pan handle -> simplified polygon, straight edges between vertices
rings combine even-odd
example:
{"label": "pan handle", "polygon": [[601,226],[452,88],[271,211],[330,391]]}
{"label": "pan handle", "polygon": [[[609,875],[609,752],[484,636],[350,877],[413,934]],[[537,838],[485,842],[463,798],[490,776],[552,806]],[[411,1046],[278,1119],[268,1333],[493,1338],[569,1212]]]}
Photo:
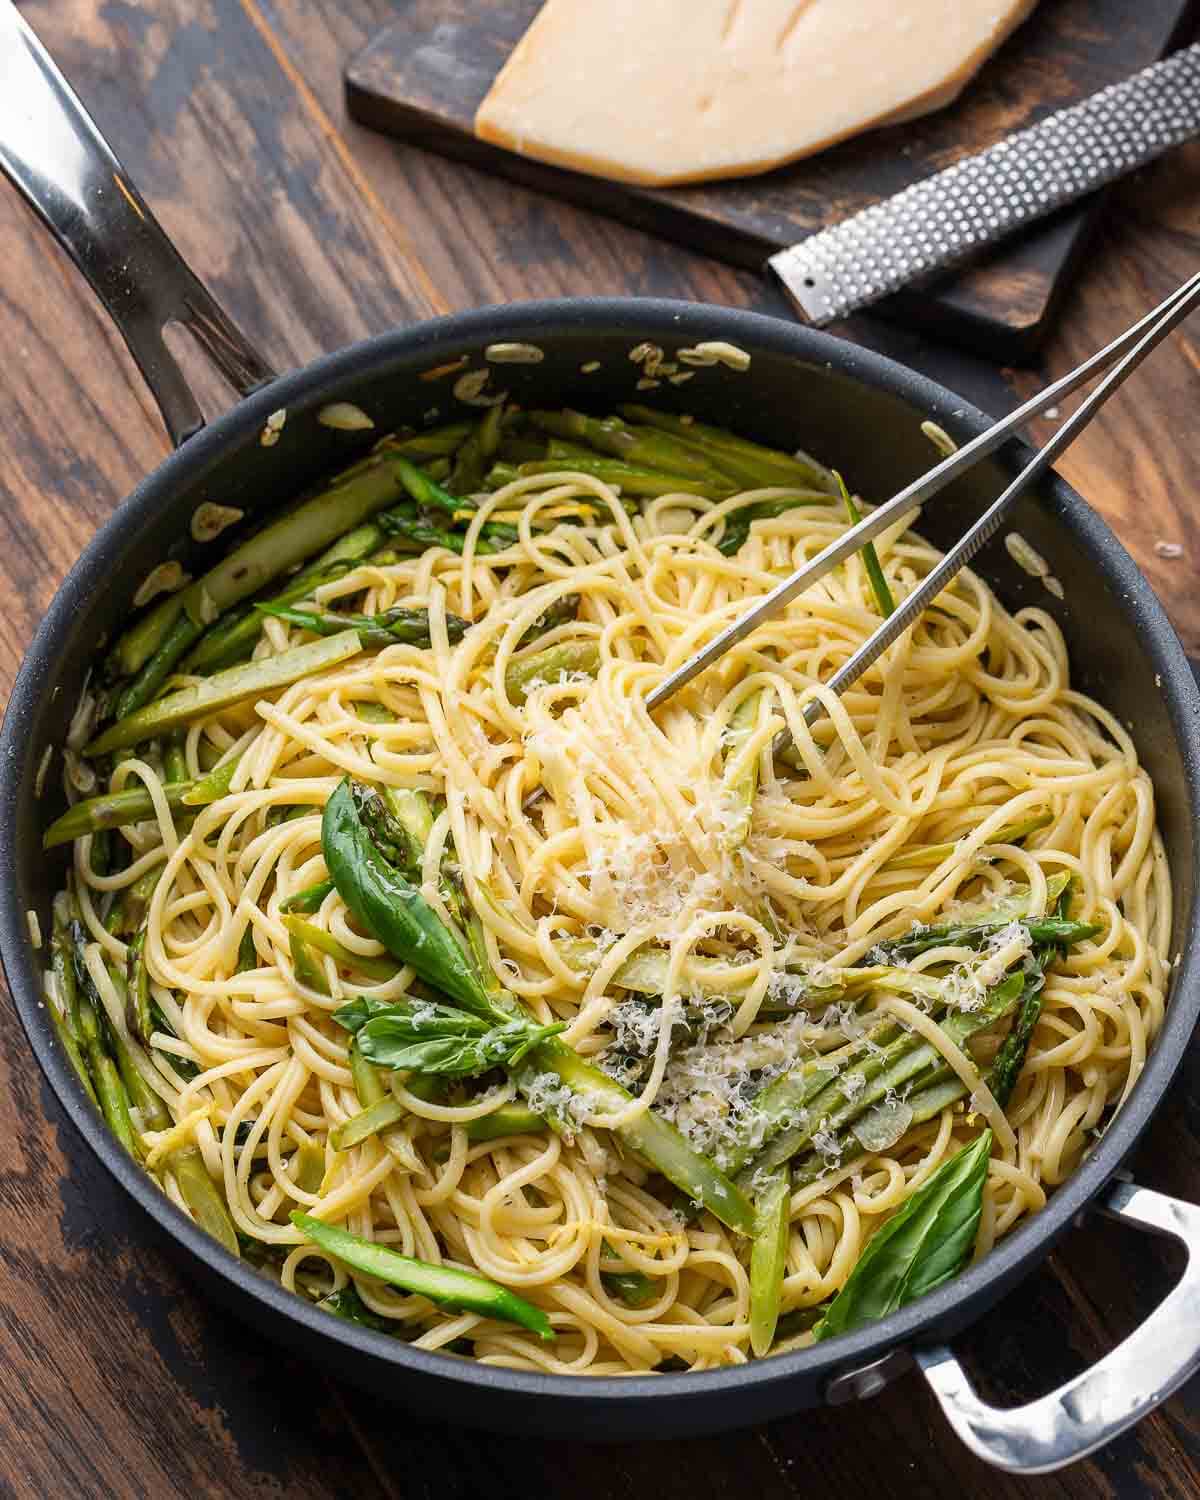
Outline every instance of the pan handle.
{"label": "pan handle", "polygon": [[72,89],[10,0],[0,0],[0,166],[88,279],[116,323],[158,403],[173,444],[177,446],[204,424],[201,408],[162,336],[169,321],[184,326],[231,385],[243,396],[275,375],[183,261]]}
{"label": "pan handle", "polygon": [[997,1409],[980,1400],[961,1365],[947,1346],[913,1352],[915,1358],[955,1433],[978,1457],[1003,1470],[1024,1475],[1052,1472],[1096,1450],[1145,1416],[1200,1368],[1200,1207],[1121,1181],[1110,1186],[1099,1208],[1108,1216],[1182,1242],[1189,1255],[1181,1280],[1148,1319],[1130,1336],[1088,1370],[1042,1398],[1017,1408]]}

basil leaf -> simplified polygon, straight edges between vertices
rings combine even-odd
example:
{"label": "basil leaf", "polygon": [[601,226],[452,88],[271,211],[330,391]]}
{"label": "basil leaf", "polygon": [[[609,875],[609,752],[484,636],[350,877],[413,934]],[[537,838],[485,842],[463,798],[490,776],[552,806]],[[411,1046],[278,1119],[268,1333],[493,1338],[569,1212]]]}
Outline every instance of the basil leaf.
{"label": "basil leaf", "polygon": [[394,1335],[402,1331],[403,1325],[392,1319],[385,1318],[373,1312],[363,1301],[353,1284],[349,1284],[338,1291],[328,1294],[317,1302],[318,1307],[340,1318],[383,1333]]}
{"label": "basil leaf", "polygon": [[[334,1014],[334,1019],[358,1034],[367,1023],[387,1022],[392,1036],[416,1042],[437,1038],[483,1037],[490,1029],[488,1022],[472,1014],[431,1001],[421,1000],[406,1000],[389,1003],[361,996]],[[342,1018],[344,1013],[352,1010],[355,1014]]]}
{"label": "basil leaf", "polygon": [[332,1013],[332,1019],[346,1030],[355,1033],[374,1016],[388,1013],[397,1007],[395,1003],[370,997],[361,996],[352,1001],[348,1002]]}
{"label": "basil leaf", "polygon": [[418,887],[390,862],[385,847],[376,843],[371,828],[381,826],[377,813],[383,801],[346,778],[329,798],[322,819],[322,845],[327,869],[343,901],[367,932],[378,939],[398,962],[409,964],[424,981],[447,994],[466,1009],[491,1019],[496,1008],[480,981],[458,938],[439,918],[423,898]]}
{"label": "basil leaf", "polygon": [[813,1333],[817,1341],[846,1332],[884,1316],[930,1292],[958,1274],[970,1258],[978,1227],[992,1141],[991,1130],[986,1131],[942,1165],[870,1240],[847,1281]]}
{"label": "basil leaf", "polygon": [[534,1046],[565,1029],[565,1025],[533,1026],[519,1019],[490,1028],[483,1027],[472,1017],[460,1017],[463,1023],[456,1027],[440,1017],[421,1024],[420,1011],[435,1007],[415,1007],[416,1022],[413,1014],[385,1014],[374,1017],[357,1032],[357,1044],[363,1056],[372,1063],[387,1068],[460,1077],[475,1076],[499,1065],[516,1065]]}

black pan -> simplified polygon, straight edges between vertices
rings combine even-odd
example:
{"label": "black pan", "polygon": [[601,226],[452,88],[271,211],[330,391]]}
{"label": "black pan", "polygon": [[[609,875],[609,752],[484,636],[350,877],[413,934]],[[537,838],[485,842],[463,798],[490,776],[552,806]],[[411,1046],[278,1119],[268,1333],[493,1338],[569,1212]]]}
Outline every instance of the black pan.
{"label": "black pan", "polygon": [[[1057,477],[1022,502],[1014,522],[1066,587],[1060,605],[993,544],[978,563],[1010,609],[1031,603],[1054,609],[1070,645],[1076,680],[1130,724],[1157,791],[1178,908],[1172,949],[1181,953],[1165,1025],[1133,1095],[1084,1165],[1040,1212],[958,1280],[880,1323],[825,1345],[718,1372],[625,1379],[579,1379],[512,1372],[429,1353],[329,1317],[232,1258],[173,1207],[108,1134],[60,1052],[41,1000],[42,955],[32,949],[26,912],[37,911],[44,932],[64,865],[41,855],[40,832],[59,811],[56,766],[39,801],[34,785],[45,746],[60,746],[95,644],[125,619],[139,580],[167,555],[190,559],[189,516],[204,498],[254,510],[280,502],[347,461],[363,443],[316,420],[330,400],[351,400],[373,416],[378,432],[454,407],[448,381],[424,383],[418,375],[503,340],[537,344],[546,354],[542,364],[498,367],[504,383],[521,403],[607,407],[630,396],[637,371],[627,353],[644,339],[671,349],[705,339],[726,339],[752,354],[749,371],[704,370],[684,388],[655,391],[654,398],[784,447],[803,446],[844,469],[854,489],[880,500],[930,465],[931,451],[918,423],[932,417],[961,441],[983,430],[988,419],[943,388],[888,360],[786,322],[714,307],[657,301],[577,299],[486,309],[380,335],[276,380],[182,264],[34,38],[0,0],[0,45],[20,107],[0,104],[0,160],[100,290],[144,370],[180,447],[118,508],[69,573],[28,650],[0,734],[0,949],[12,996],[34,1052],[64,1110],[113,1176],[178,1246],[196,1279],[234,1312],[274,1339],[435,1419],[450,1411],[479,1427],[590,1438],[672,1437],[761,1422],[813,1405],[867,1395],[917,1360],[959,1434],[988,1461],[1029,1473],[1055,1467],[1096,1447],[1151,1408],[1200,1364],[1200,1273],[1194,1256],[1182,1282],[1146,1323],[1111,1355],[1062,1390],[1012,1413],[979,1404],[946,1343],[1032,1270],[1082,1211],[1095,1207],[1200,1247],[1200,1211],[1112,1179],[1161,1101],[1188,1044],[1200,1007],[1195,901],[1200,777],[1196,738],[1200,698],[1180,645],[1150,587],[1100,518]],[[187,324],[249,395],[207,428],[161,341],[162,322],[173,317]],[[978,467],[928,513],[922,529],[943,546],[1025,460],[1029,451],[1016,444]],[[267,448],[261,440],[269,414],[287,412],[280,441]]]}

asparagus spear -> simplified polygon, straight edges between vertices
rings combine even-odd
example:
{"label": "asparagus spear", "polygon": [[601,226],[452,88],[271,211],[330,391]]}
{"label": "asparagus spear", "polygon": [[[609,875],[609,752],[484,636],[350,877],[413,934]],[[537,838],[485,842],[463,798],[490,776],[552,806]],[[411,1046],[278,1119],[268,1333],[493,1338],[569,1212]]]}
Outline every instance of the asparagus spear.
{"label": "asparagus spear", "polygon": [[328,996],[330,992],[324,969],[303,937],[294,929],[289,932],[289,951],[296,980],[301,985],[320,994]]}
{"label": "asparagus spear", "polygon": [[745,697],[731,716],[726,737],[728,745],[725,765],[726,793],[736,809],[736,820],[721,831],[720,841],[722,848],[731,852],[744,844],[749,834],[759,776],[759,758],[757,754],[736,778],[733,773],[741,749],[751,735],[757,723],[759,708],[765,690],[760,690]]}
{"label": "asparagus spear", "polygon": [[[174,1176],[177,1186],[195,1221],[236,1257],[240,1255],[239,1241],[222,1195],[208,1172],[197,1146],[184,1146],[168,1152],[161,1165]],[[110,1039],[116,1059],[118,1071],[130,1105],[137,1110],[142,1130],[159,1132],[171,1129],[172,1119],[162,1099],[146,1081],[137,1067],[127,1044],[115,1029],[110,1029]],[[137,1159],[144,1159],[145,1152],[139,1142],[128,1148]]]}
{"label": "asparagus spear", "polygon": [[400,1100],[389,1094],[334,1129],[330,1137],[335,1150],[347,1150],[374,1135],[398,1123],[403,1118],[406,1111]]}
{"label": "asparagus spear", "polygon": [[[861,551],[865,569],[881,615],[886,619],[895,611],[895,602],[883,571],[873,542],[868,541]],[[841,476],[835,471],[834,476],[839,487],[851,526],[861,521],[862,517]]]}
{"label": "asparagus spear", "polygon": [[501,488],[521,478],[521,465],[530,462],[540,462],[544,460],[544,455],[540,454],[535,456],[514,457],[511,461],[503,460],[494,463],[488,470],[484,478],[483,489],[493,491]]}
{"label": "asparagus spear", "polygon": [[1031,1038],[1040,1015],[1043,984],[1027,984],[1024,998],[1011,1029],[994,1061],[989,1077],[989,1087],[1001,1109],[1006,1107],[1021,1073]]}
{"label": "asparagus spear", "polygon": [[369,516],[400,498],[400,483],[393,464],[384,456],[374,456],[333,481],[329,486],[258,531],[187,588],[167,598],[125,632],[114,649],[114,659],[122,675],[136,674],[156,652],[176,622],[184,615],[191,625],[175,639],[179,657],[217,615],[257,593],[265,584],[361,524]]}
{"label": "asparagus spear", "polygon": [[625,404],[619,410],[632,421],[642,422],[670,433],[676,438],[709,454],[715,463],[741,465],[736,475],[740,488],[752,483],[762,487],[789,485],[836,494],[837,486],[830,471],[805,455],[791,455],[739,437],[724,429],[685,419],[677,415],[636,404]]}
{"label": "asparagus spear", "polygon": [[[804,1118],[772,1133],[744,1172],[745,1180],[753,1180],[759,1172],[782,1165],[811,1144],[816,1136],[831,1137],[863,1116],[871,1106],[899,1092],[925,1072],[940,1064],[940,1055],[932,1045],[915,1035],[904,1033],[842,1072],[807,1104]],[[988,991],[984,1004],[975,1011],[957,1011],[941,1018],[942,1029],[960,1048],[969,1038],[1014,1011],[1024,991],[1024,975],[1016,972]]]}
{"label": "asparagus spear", "polygon": [[53,906],[53,925],[51,945],[51,968],[56,981],[57,1004],[51,1003],[50,1010],[60,1044],[80,1079],[86,1093],[99,1108],[99,1102],[82,1052],[79,1007],[68,902],[65,891],[55,898]]}
{"label": "asparagus spear", "polygon": [[545,1313],[512,1292],[478,1274],[443,1265],[435,1265],[402,1255],[391,1249],[325,1223],[309,1215],[297,1212],[291,1215],[292,1222],[310,1240],[360,1274],[384,1281],[453,1309],[464,1309],[516,1324],[538,1334],[545,1341],[555,1337]]}
{"label": "asparagus spear", "polygon": [[[888,870],[904,868],[930,868],[935,867],[955,852],[957,845],[957,841],[933,845],[915,846],[891,858],[884,868]],[[1046,811],[1014,824],[1008,825],[997,831],[987,842],[993,844],[1015,844],[1054,821],[1053,813]]]}
{"label": "asparagus spear", "polygon": [[127,956],[127,1019],[131,1031],[144,1045],[149,1046],[154,1027],[149,986],[149,976],[145,958],[146,929],[141,927],[129,945]]}
{"label": "asparagus spear", "polygon": [[594,639],[575,641],[563,641],[532,655],[513,659],[505,672],[505,687],[507,695],[514,704],[524,704],[533,687],[544,682],[560,682],[568,673],[581,673],[593,677],[599,669],[600,661],[599,645]]}
{"label": "asparagus spear", "polygon": [[755,1356],[762,1357],[770,1352],[778,1322],[789,1236],[790,1172],[784,1166],[770,1173],[756,1200],[756,1222],[750,1269],[751,1309],[751,1346]]}
{"label": "asparagus spear", "polygon": [[94,756],[140,742],[168,730],[252,698],[257,698],[337,665],[360,652],[361,646],[357,633],[349,629],[336,636],[312,642],[278,654],[233,667],[157,701],[115,723],[85,747],[85,755]]}
{"label": "asparagus spear", "polygon": [[957,922],[917,928],[907,937],[880,945],[881,955],[890,960],[902,963],[935,947],[945,946],[982,947],[998,931],[1016,921],[1025,927],[1034,945],[1068,946],[1096,935],[1101,929],[1097,925],[1049,915],[1029,918],[999,916],[993,920]]}
{"label": "asparagus spear", "polygon": [[309,1141],[301,1144],[291,1158],[289,1174],[296,1185],[306,1192],[314,1195],[318,1193],[325,1176],[325,1151],[318,1143]]}
{"label": "asparagus spear", "polygon": [[140,708],[155,697],[183,655],[202,633],[202,627],[185,612],[180,612],[167,628],[155,652],[138,672],[118,693],[113,704],[113,717],[123,718]]}
{"label": "asparagus spear", "polygon": [[[424,522],[414,513],[409,515],[397,508],[386,513],[382,519],[386,533],[390,536],[405,539],[417,544],[422,549],[433,546],[440,546],[450,551],[462,554],[466,541],[462,534]],[[488,526],[476,542],[476,551],[482,555],[489,555],[508,547],[516,537],[515,529],[510,527]]]}
{"label": "asparagus spear", "polygon": [[[398,642],[423,646],[430,645],[430,626],[428,610],[398,607],[370,616],[300,609],[268,603],[254,606],[257,612],[279,618],[288,623],[321,636],[331,636],[347,629],[355,629],[365,649],[381,648]],[[446,615],[447,636],[452,643],[460,640],[469,627],[469,623],[454,615]]]}
{"label": "asparagus spear", "polygon": [[185,753],[185,736],[181,730],[175,730],[168,736],[163,756],[163,778],[166,784],[180,784],[190,780]]}
{"label": "asparagus spear", "polygon": [[644,469],[689,476],[716,485],[728,480],[728,476],[717,470],[705,455],[652,429],[631,428],[617,418],[597,419],[569,409],[560,412],[536,411],[530,413],[530,419],[537,428],[558,438],[581,445],[585,453],[589,449]]}
{"label": "asparagus spear", "polygon": [[[359,1047],[356,1034],[349,1051],[350,1068],[359,1102],[364,1106],[362,1111],[335,1129],[329,1136],[335,1149],[345,1150],[398,1123],[406,1113],[405,1105],[385,1088],[375,1067],[366,1058]],[[405,1090],[421,1099],[435,1100],[441,1092],[442,1081],[434,1075],[411,1074],[405,1080]],[[385,1002],[369,1002],[364,1009],[364,1025],[366,1016],[388,1008]],[[344,1007],[334,1016],[346,1025],[346,1014],[350,1007]]]}
{"label": "asparagus spear", "polygon": [[183,1147],[167,1156],[164,1165],[172,1172],[180,1192],[197,1224],[206,1231],[234,1256],[240,1256],[240,1242],[221,1192],[210,1176],[198,1147]]}
{"label": "asparagus spear", "polygon": [[727,498],[736,492],[736,486],[719,476],[708,480],[645,468],[614,459],[594,458],[563,458],[522,463],[518,468],[517,477],[527,477],[541,474],[565,472],[581,472],[620,489],[626,494],[649,498],[678,493],[694,494],[714,501]]}
{"label": "asparagus spear", "polygon": [[[709,1160],[691,1147],[679,1131],[650,1110],[631,1122],[617,1128],[615,1133],[634,1154],[660,1172],[694,1203],[698,1203],[731,1228],[748,1235],[753,1232],[754,1212],[740,1189]],[[632,1095],[600,1070],[587,1062],[557,1038],[541,1044],[513,1073],[514,1082],[535,1108],[552,1093],[565,1087],[588,1113],[615,1113],[632,1102]],[[560,1128],[572,1129],[570,1113],[556,1118]],[[549,1119],[557,1121],[551,1106],[547,1105]]]}
{"label": "asparagus spear", "polygon": [[279,910],[284,913],[297,913],[310,914],[317,911],[334,888],[333,881],[326,880],[314,884],[299,891],[279,903]]}
{"label": "asparagus spear", "polygon": [[456,453],[453,467],[446,483],[449,490],[456,496],[467,496],[481,489],[483,476],[500,443],[503,408],[498,405],[489,409],[479,423],[467,437]]}
{"label": "asparagus spear", "polygon": [[[103,794],[74,804],[46,830],[43,836],[43,848],[48,849],[74,840],[87,834],[135,823],[153,816],[153,802],[147,789],[139,782],[119,792]],[[240,757],[235,757],[205,776],[189,782],[164,784],[166,802],[173,812],[209,805],[226,795]]]}
{"label": "asparagus spear", "polygon": [[299,916],[290,914],[284,917],[284,923],[292,939],[297,939],[303,944],[333,958],[338,967],[357,971],[381,982],[393,978],[397,972],[397,966],[390,958],[361,955],[347,948],[329,933]]}
{"label": "asparagus spear", "polygon": [[[837,1133],[828,1154],[814,1153],[794,1165],[794,1187],[806,1186],[820,1178],[828,1168],[827,1155],[846,1160],[861,1148],[870,1151],[885,1149],[912,1128],[938,1116],[943,1109],[966,1096],[967,1090],[960,1077],[930,1049],[927,1068],[913,1079],[912,1090],[902,1102],[902,1115],[883,1140],[865,1137],[861,1122]],[[988,1077],[988,1087],[1002,1108],[1006,1105],[1019,1074],[1040,1009],[1040,998],[1044,983],[1044,972],[1058,950],[1044,947],[1036,952],[1033,967],[1021,975],[1023,986],[1020,1005],[1012,1030],[994,1061]]]}
{"label": "asparagus spear", "polygon": [[76,982],[80,1049],[89,1072],[102,1114],[111,1131],[131,1155],[136,1155],[128,1095],[119,1070],[104,1045],[101,1016],[103,1007],[82,957],[88,935],[78,919],[72,921],[70,929]]}
{"label": "asparagus spear", "polygon": [[356,1039],[351,1042],[349,1053],[349,1063],[354,1087],[360,1103],[366,1108],[377,1104],[389,1095],[379,1075],[378,1070],[363,1056]]}
{"label": "asparagus spear", "polygon": [[385,454],[397,454],[418,463],[424,463],[452,457],[472,431],[472,422],[462,421],[427,430],[404,438],[391,437],[380,445],[378,451]]}
{"label": "asparagus spear", "polygon": [[[261,603],[278,606],[285,606],[307,598],[318,588],[334,580],[375,553],[383,536],[381,526],[374,522],[356,528],[340,538],[308,567],[292,576],[283,588]],[[245,605],[227,612],[208,629],[182,664],[182,670],[197,675],[205,675],[235,664],[251,654],[261,634],[262,618],[253,606]]]}
{"label": "asparagus spear", "polygon": [[[989,1086],[1001,1109],[1006,1106],[1021,1073],[1032,1037],[1040,1016],[1045,969],[1064,948],[1047,945],[1036,951],[1034,973],[1028,976],[1024,999],[1011,1030],[994,1060],[989,1079]],[[1067,885],[1059,897],[1054,913],[1061,919],[1068,919],[1073,887]]]}
{"label": "asparagus spear", "polygon": [[349,1048],[349,1065],[356,1093],[363,1110],[331,1131],[330,1140],[335,1150],[346,1150],[375,1134],[399,1122],[405,1113],[403,1104],[386,1089],[375,1067],[364,1057],[358,1044],[356,1035]]}
{"label": "asparagus spear", "polygon": [[442,511],[453,519],[457,517],[465,510],[474,509],[473,504],[467,498],[454,496],[415,466],[402,458],[395,462],[396,471],[407,493],[418,506],[427,511]]}
{"label": "asparagus spear", "polygon": [[468,1139],[473,1142],[481,1142],[516,1135],[539,1133],[547,1128],[546,1121],[529,1106],[519,1102],[511,1102],[502,1105],[488,1114],[471,1120],[467,1126]]}

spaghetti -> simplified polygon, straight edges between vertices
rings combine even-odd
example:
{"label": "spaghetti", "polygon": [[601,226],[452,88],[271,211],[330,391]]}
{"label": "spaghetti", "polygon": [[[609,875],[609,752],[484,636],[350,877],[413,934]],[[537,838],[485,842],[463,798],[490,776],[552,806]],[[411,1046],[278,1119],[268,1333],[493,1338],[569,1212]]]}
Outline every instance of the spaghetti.
{"label": "spaghetti", "polygon": [[[983,1255],[1070,1174],[1135,1082],[1164,1014],[1172,894],[1149,782],[1123,726],[1073,687],[1061,631],[1041,608],[1009,613],[970,571],[840,700],[821,686],[879,622],[862,559],[826,578],[651,718],[646,692],[760,595],[846,528],[829,499],[773,487],[713,499],[665,493],[631,513],[608,482],[565,469],[515,479],[478,500],[459,554],[435,545],[413,556],[356,563],[310,596],[323,611],[428,610],[429,646],[395,642],[188,725],[180,741],[189,781],[236,763],[226,791],[206,807],[173,808],[162,763],[139,748],[112,768],[108,790],[145,788],[153,813],[123,830],[129,863],[98,875],[87,835],[74,843],[73,889],[96,995],[170,1122],[154,1131],[134,1104],[133,1138],[183,1208],[171,1152],[194,1149],[222,1193],[241,1245],[296,1291],[326,1299],[349,1286],[346,1265],[310,1242],[288,1217],[298,1210],[426,1262],[473,1269],[545,1311],[556,1338],[356,1277],[360,1305],[421,1349],[460,1351],[486,1363],[585,1375],[713,1367],[751,1358],[750,1240],[707,1212],[698,1216],[622,1135],[653,1114],[753,1193],[755,1098],[774,1081],[843,1054],[869,1059],[884,1034],[933,1048],[947,1103],[918,1121],[910,1088],[876,1101],[871,1132],[812,1128],[787,1189],[779,1342],[842,1287],[873,1237],[986,1123],[994,1135],[974,1253]],[[556,1074],[497,1069],[431,1090],[403,1070],[376,1069],[389,1124],[337,1149],[365,1108],[351,1069],[351,1036],[333,1014],[360,995],[384,1005],[422,991],[411,966],[393,962],[328,883],[321,813],[342,780],[426,796],[433,815],[420,854],[419,894],[451,932],[474,912],[492,976],[530,1015],[623,1086],[603,1108],[567,1097]],[[1000,1103],[988,1075],[1016,1021],[963,1027],[1007,975],[1031,972],[1031,919],[1064,892],[1090,935],[1050,955],[1015,1089]],[[122,985],[130,950],[105,913],[157,869],[142,939],[154,1030],[145,1047],[131,1031]],[[878,545],[889,589],[903,597],[940,558],[915,534],[891,532]],[[266,615],[255,656],[274,656],[311,638],[301,625]],[[931,926],[1000,912],[982,944]],[[759,515],[732,556],[715,544],[751,505]],[[317,887],[300,950],[288,900]],[[488,524],[514,525],[515,540],[485,551]],[[927,929],[925,946],[897,957],[896,944]],[[827,713],[810,729],[802,710],[816,695]]]}

